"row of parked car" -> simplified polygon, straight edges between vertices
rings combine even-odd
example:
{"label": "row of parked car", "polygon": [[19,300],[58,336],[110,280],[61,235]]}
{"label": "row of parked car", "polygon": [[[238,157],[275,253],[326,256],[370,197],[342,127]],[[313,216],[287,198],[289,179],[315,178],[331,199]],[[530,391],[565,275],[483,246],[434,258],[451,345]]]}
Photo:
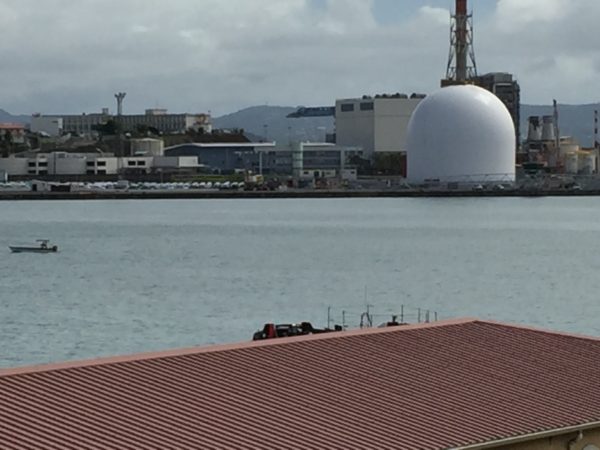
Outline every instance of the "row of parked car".
{"label": "row of parked car", "polygon": [[215,190],[228,189],[238,190],[244,187],[244,182],[232,182],[228,181],[222,182],[167,182],[163,183],[157,182],[128,182],[123,180],[115,182],[104,182],[86,183],[84,186],[92,190],[96,189],[99,190],[206,190],[211,189]]}
{"label": "row of parked car", "polygon": [[[124,180],[113,182],[85,182],[59,183],[62,185],[70,185],[72,191],[92,191],[115,190],[240,190],[244,189],[244,182],[232,182],[228,181],[222,182],[170,182],[166,183],[150,182],[129,182]],[[0,183],[0,190],[7,191],[32,191],[32,182],[8,182],[6,183]]]}

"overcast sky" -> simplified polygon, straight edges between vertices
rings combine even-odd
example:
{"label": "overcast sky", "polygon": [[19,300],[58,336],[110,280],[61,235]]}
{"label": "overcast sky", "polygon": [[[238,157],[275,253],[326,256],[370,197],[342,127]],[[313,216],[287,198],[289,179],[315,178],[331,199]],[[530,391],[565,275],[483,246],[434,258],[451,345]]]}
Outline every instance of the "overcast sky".
{"label": "overcast sky", "polygon": [[[126,91],[125,113],[136,113],[148,107],[164,107],[173,112],[206,112],[219,115],[257,104],[282,105],[332,105],[336,98],[380,93],[411,92],[431,93],[445,74],[449,43],[449,12],[453,0],[0,0],[0,108],[13,113],[75,113],[99,111],[103,106],[115,110],[114,92]],[[475,47],[479,72],[508,71],[518,76],[524,103],[550,103],[553,97],[564,103],[592,103],[600,100],[600,0],[469,0],[475,14]]]}

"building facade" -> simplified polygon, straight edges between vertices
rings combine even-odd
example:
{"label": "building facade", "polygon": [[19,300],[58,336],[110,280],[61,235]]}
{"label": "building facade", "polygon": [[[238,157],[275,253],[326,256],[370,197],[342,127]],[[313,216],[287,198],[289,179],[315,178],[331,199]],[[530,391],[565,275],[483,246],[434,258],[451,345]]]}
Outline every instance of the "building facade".
{"label": "building facade", "polygon": [[5,158],[0,158],[0,171],[4,171],[9,176],[29,176],[33,177],[40,176],[92,176],[142,174],[149,174],[159,172],[197,172],[201,167],[198,163],[198,157],[175,156],[171,157],[157,156],[150,156],[116,157],[112,155],[93,153],[80,153],[55,152],[51,153],[41,153],[26,157],[12,156]]}
{"label": "building facade", "polygon": [[189,130],[199,131],[201,130],[205,133],[212,132],[211,116],[207,114],[168,114],[167,110],[163,109],[149,109],[142,115],[125,115],[114,117],[122,127],[124,131],[136,131],[137,128],[143,126],[156,129],[161,133],[168,134],[177,134],[184,133]]}
{"label": "building facade", "polygon": [[122,128],[124,132],[135,132],[141,127],[153,128],[160,133],[167,134],[181,134],[189,130],[200,131],[207,133],[212,132],[212,123],[210,114],[168,114],[167,110],[161,109],[152,109],[146,110],[145,114],[113,116],[105,109],[100,113],[76,115],[48,115],[34,114],[31,119],[31,131],[39,133],[45,133],[51,136],[58,136],[64,133],[89,136],[97,134],[96,127],[105,124],[111,119],[117,121]]}
{"label": "building facade", "polygon": [[269,163],[268,155],[275,152],[275,143],[188,143],[166,148],[164,152],[165,156],[193,156],[197,158],[199,163],[203,165],[208,171],[223,173],[228,173],[250,171],[260,173],[262,164],[263,170],[267,168]]}
{"label": "building facade", "polygon": [[49,136],[55,137],[62,135],[64,126],[63,125],[63,117],[43,116],[39,114],[35,114],[31,117],[30,128],[31,132]]}
{"label": "building facade", "polygon": [[356,172],[356,168],[350,166],[349,162],[352,156],[362,156],[363,152],[362,149],[350,147],[343,147],[336,144],[322,143],[301,143],[295,145],[291,153],[292,159],[292,173],[295,178],[300,179],[311,179],[341,177],[354,180],[357,176]]}
{"label": "building facade", "polygon": [[521,138],[520,131],[520,86],[511,73],[495,72],[478,76],[473,80],[475,84],[493,93],[502,101],[509,111],[514,123],[516,134],[516,150],[520,147]]}
{"label": "building facade", "polygon": [[25,125],[18,123],[0,123],[0,141],[10,140],[11,143],[21,144],[25,142]]}
{"label": "building facade", "polygon": [[406,152],[406,140],[408,124],[414,110],[424,97],[424,95],[416,94],[409,96],[401,94],[393,95],[380,95],[373,97],[366,96],[358,99],[344,99],[336,101],[336,143],[341,146],[348,147],[361,147],[366,158],[371,158],[375,152]]}

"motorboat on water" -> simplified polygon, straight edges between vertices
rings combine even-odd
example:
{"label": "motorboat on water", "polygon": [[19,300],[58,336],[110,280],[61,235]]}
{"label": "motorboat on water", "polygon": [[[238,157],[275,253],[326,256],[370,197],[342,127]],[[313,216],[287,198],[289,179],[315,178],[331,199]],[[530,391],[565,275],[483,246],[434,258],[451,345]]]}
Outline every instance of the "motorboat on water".
{"label": "motorboat on water", "polygon": [[39,239],[36,242],[40,243],[36,246],[9,246],[11,252],[16,253],[54,253],[58,251],[58,247],[55,245],[50,245],[49,240],[45,239]]}

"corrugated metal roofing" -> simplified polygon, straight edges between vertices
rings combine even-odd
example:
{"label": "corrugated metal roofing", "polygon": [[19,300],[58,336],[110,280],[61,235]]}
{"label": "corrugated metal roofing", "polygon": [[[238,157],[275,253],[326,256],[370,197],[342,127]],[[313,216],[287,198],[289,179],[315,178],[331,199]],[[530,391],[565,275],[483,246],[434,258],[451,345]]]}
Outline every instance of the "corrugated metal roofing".
{"label": "corrugated metal roofing", "polygon": [[5,371],[0,372],[0,449],[62,450],[271,449],[445,449],[600,420],[600,340],[547,332],[475,320],[462,320],[428,325],[338,333],[225,346]]}

